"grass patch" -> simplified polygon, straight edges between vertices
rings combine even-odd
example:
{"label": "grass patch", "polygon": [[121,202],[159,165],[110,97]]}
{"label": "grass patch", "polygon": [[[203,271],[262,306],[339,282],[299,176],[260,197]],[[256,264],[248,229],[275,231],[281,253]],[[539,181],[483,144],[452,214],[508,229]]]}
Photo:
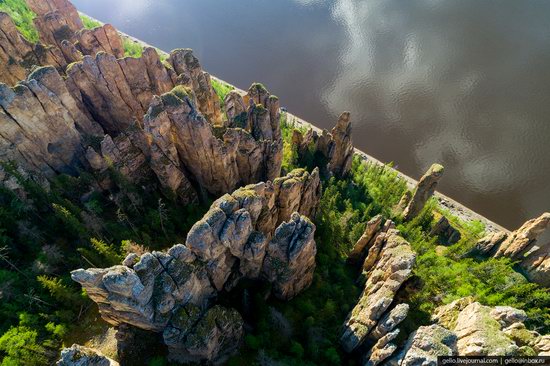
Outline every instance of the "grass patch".
{"label": "grass patch", "polygon": [[37,43],[39,40],[39,35],[34,25],[33,20],[36,16],[36,14],[30,10],[24,0],[0,0],[0,10],[9,14],[17,28],[24,38],[33,43]]}
{"label": "grass patch", "polygon": [[234,87],[224,82],[212,77],[211,79],[212,83],[212,86],[218,97],[219,98],[221,107],[224,108],[225,106],[225,101],[224,103],[225,98],[230,91],[234,90]]}
{"label": "grass patch", "polygon": [[102,23],[83,14],[80,14],[80,17],[83,23],[85,29],[93,29],[102,26]]}
{"label": "grass patch", "polygon": [[130,57],[138,58],[142,56],[143,50],[143,46],[139,43],[134,41],[127,37],[123,37],[123,46],[124,48],[125,56]]}

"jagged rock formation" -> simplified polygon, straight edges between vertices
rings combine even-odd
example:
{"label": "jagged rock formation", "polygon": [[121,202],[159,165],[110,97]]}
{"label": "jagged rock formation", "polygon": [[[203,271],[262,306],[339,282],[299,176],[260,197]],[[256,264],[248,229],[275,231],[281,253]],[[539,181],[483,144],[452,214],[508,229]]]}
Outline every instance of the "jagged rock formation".
{"label": "jagged rock formation", "polygon": [[117,58],[121,58],[124,57],[124,48],[121,36],[113,26],[109,24],[105,24],[105,25],[97,27],[93,29],[80,29],[75,35],[76,40],[74,44],[77,49],[84,55],[94,55],[100,52],[105,52],[113,55]]}
{"label": "jagged rock formation", "polygon": [[321,135],[311,128],[303,135],[299,130],[293,130],[292,143],[297,148],[298,158],[302,162],[307,161],[308,155],[313,154],[314,158],[319,159],[321,164],[327,165],[319,167],[331,174],[342,177],[348,174],[352,166],[354,149],[352,144],[351,137],[352,128],[349,111],[341,114],[331,134],[326,130],[322,131]]}
{"label": "jagged rock formation", "polygon": [[198,59],[193,54],[192,49],[178,49],[171,52],[170,56],[167,61],[173,68],[178,76],[177,84],[183,85],[194,91],[196,102],[198,109],[213,125],[218,126],[222,125],[222,117],[219,99],[212,86],[211,77],[207,72],[203,71]]}
{"label": "jagged rock formation", "polygon": [[354,263],[358,263],[364,260],[365,257],[373,243],[373,241],[380,230],[382,223],[383,219],[382,215],[377,215],[367,222],[364,232],[360,238],[356,243],[348,256],[348,261]]}
{"label": "jagged rock formation", "polygon": [[34,24],[39,32],[40,38],[43,43],[60,47],[62,41],[67,40],[74,44],[75,38],[75,33],[84,27],[77,10],[71,2],[67,0],[27,0],[28,7],[38,16],[34,19]]}
{"label": "jagged rock formation", "polygon": [[[416,255],[407,241],[400,236],[398,230],[391,229],[386,233],[380,233],[376,241],[380,243],[379,250],[370,250],[367,259],[371,264],[365,267],[367,280],[362,294],[358,303],[348,316],[344,326],[344,331],[340,341],[345,351],[351,352],[363,344],[368,337],[377,338],[380,343],[375,345],[369,356],[371,364],[377,364],[390,355],[397,348],[388,342],[397,334],[386,336],[392,332],[399,321],[403,320],[406,315],[405,307],[390,309],[390,305],[393,303],[395,294],[410,275],[416,259]],[[389,313],[388,317],[384,318],[385,313]]]}
{"label": "jagged rock formation", "polygon": [[88,348],[75,344],[73,344],[70,348],[66,348],[62,350],[61,355],[61,359],[55,364],[58,366],[119,366],[119,363],[111,359],[92,349]]}
{"label": "jagged rock formation", "polygon": [[174,360],[214,360],[232,351],[242,335],[242,318],[233,310],[216,307],[208,309],[218,291],[231,289],[241,277],[262,278],[272,283],[274,296],[284,299],[291,298],[311,283],[315,266],[316,245],[313,238],[315,227],[308,219],[298,213],[311,215],[315,212],[320,196],[318,170],[311,174],[303,170],[298,170],[273,182],[260,183],[242,188],[215,201],[204,218],[195,224],[189,232],[185,245],[179,244],[164,252],[145,253],[141,257],[131,253],[121,265],[103,269],[81,269],[72,272],[72,278],[83,286],[90,297],[98,304],[102,317],[113,325],[129,324],[139,328],[155,332],[161,332]]}
{"label": "jagged rock formation", "polygon": [[24,81],[12,88],[0,83],[0,110],[1,132],[0,142],[1,148],[0,159],[4,161],[12,160],[27,169],[49,176],[64,172],[74,172],[77,167],[82,166],[84,149],[81,134],[100,135],[102,130],[81,111],[67,89],[63,80],[53,67],[43,67],[35,71]]}
{"label": "jagged rock formation", "polygon": [[416,365],[437,366],[437,356],[448,356],[457,355],[457,338],[455,334],[447,329],[437,324],[427,326],[422,326],[412,333],[404,347],[395,358],[390,359],[387,364],[391,366],[412,366]]}
{"label": "jagged rock formation", "polygon": [[539,243],[539,239],[550,227],[550,213],[545,213],[537,218],[532,219],[523,224],[520,228],[511,233],[503,232],[490,233],[476,243],[475,247],[470,251],[470,255],[479,255],[499,257],[506,257],[520,261],[520,265],[523,269],[528,279],[544,286],[550,287],[550,243]]}
{"label": "jagged rock formation", "polygon": [[437,236],[442,244],[451,245],[457,243],[461,238],[461,234],[459,230],[452,226],[452,225],[449,221],[445,216],[441,216],[430,232],[430,235]]}
{"label": "jagged rock formation", "polygon": [[226,95],[224,100],[225,108],[226,115],[228,119],[227,123],[228,127],[233,127],[246,129],[248,125],[247,107],[244,102],[243,98],[237,91],[233,90]]}
{"label": "jagged rock formation", "polygon": [[477,302],[471,297],[466,297],[437,308],[432,317],[440,325],[453,332],[457,339],[457,349],[455,354],[469,356],[537,355],[544,352],[547,342],[547,336],[542,336],[536,332],[528,330],[524,323],[528,318],[524,311],[507,306],[488,307]]}
{"label": "jagged rock formation", "polygon": [[[412,196],[408,202],[400,202],[399,205],[405,207],[403,213],[403,217],[406,222],[417,216],[422,210],[427,202],[433,195],[437,185],[443,174],[444,170],[443,166],[434,163],[420,180],[417,185]],[[409,195],[405,195],[405,200]]]}
{"label": "jagged rock formation", "polygon": [[176,166],[185,166],[189,171],[200,187],[213,194],[219,195],[234,189],[239,185],[266,180],[273,180],[279,175],[282,162],[282,144],[278,123],[276,128],[279,135],[277,139],[254,138],[251,134],[241,128],[226,128],[222,140],[216,136],[211,124],[197,112],[187,89],[179,85],[172,92],[154,98],[144,120],[145,130],[154,137],[153,144],[169,160]]}
{"label": "jagged rock formation", "polygon": [[0,81],[12,85],[26,78],[34,65],[51,65],[62,71],[66,67],[67,63],[61,51],[55,47],[38,44],[34,45],[29,42],[20,34],[12,20],[8,14],[0,12]]}

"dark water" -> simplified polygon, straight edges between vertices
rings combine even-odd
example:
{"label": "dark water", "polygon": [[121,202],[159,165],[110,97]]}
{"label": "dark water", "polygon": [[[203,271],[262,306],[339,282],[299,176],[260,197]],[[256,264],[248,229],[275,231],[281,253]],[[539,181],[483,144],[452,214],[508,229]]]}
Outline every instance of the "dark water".
{"label": "dark water", "polygon": [[337,0],[333,1],[291,0],[72,0],[80,10],[165,50],[181,47],[192,47],[208,71],[242,88],[247,88],[252,81],[260,81],[281,98],[282,106],[320,127],[331,128],[341,110],[350,110],[355,123],[354,142],[359,148],[387,163],[392,161],[405,173],[417,178],[433,161],[445,164],[446,172],[440,190],[482,214],[509,228],[515,228],[525,220],[550,209],[550,0]]}

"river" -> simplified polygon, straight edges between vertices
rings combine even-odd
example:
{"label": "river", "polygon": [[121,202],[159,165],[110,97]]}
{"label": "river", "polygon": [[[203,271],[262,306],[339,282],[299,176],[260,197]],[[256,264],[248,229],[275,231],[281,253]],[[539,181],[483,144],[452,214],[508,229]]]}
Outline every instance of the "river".
{"label": "river", "polygon": [[72,0],[78,9],[125,32],[167,51],[176,48],[193,48],[205,70],[245,90],[254,80],[264,83],[289,111],[322,128],[332,127],[341,111],[350,110],[354,123],[354,145],[384,162],[392,162],[405,174],[417,178],[434,162],[442,163],[447,170],[438,190],[511,230],[526,220],[550,210],[550,2],[545,0],[275,0]]}

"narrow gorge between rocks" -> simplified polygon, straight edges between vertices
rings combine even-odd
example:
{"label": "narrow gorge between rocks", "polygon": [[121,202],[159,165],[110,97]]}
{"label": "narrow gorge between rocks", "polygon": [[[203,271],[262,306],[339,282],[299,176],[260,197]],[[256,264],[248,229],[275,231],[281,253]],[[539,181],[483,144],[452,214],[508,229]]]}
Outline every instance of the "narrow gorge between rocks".
{"label": "narrow gorge between rocks", "polygon": [[435,162],[416,182],[354,148],[354,114],[342,110],[331,129],[319,129],[297,118],[283,107],[285,96],[276,97],[261,82],[253,82],[245,92],[207,73],[191,48],[177,48],[166,54],[81,13],[67,0],[0,0],[0,365],[88,366],[205,364],[210,365],[437,365],[437,356],[550,356],[550,243],[546,241],[550,226],[550,213],[541,213],[510,232],[437,192],[450,170]]}

